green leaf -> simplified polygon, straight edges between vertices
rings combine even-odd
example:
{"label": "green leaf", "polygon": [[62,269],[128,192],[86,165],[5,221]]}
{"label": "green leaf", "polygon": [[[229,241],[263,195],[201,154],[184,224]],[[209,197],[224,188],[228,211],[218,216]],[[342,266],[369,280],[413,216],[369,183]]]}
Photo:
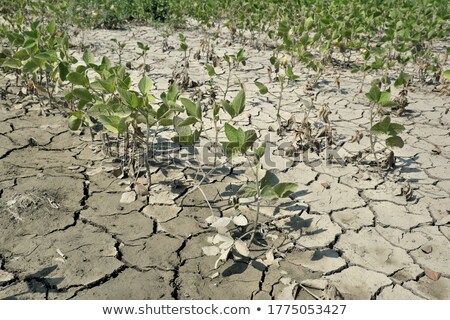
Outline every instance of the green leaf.
{"label": "green leaf", "polygon": [[201,110],[201,106],[198,104],[196,104],[190,100],[186,98],[180,98],[181,103],[182,103],[186,110],[187,115],[197,118],[197,119],[201,120],[202,116]]}
{"label": "green leaf", "polygon": [[279,179],[278,178],[272,171],[268,170],[265,175],[261,180],[260,182],[261,188],[265,187],[266,186],[274,186],[279,183]]}
{"label": "green leaf", "polygon": [[213,66],[209,64],[206,64],[206,68],[208,73],[208,76],[211,77],[215,76],[216,74],[215,70]]}
{"label": "green leaf", "polygon": [[235,112],[235,116],[239,115],[240,114],[244,111],[245,105],[245,92],[244,90],[240,90],[239,92],[233,100],[231,104]]}
{"label": "green leaf", "polygon": [[53,19],[47,26],[47,32],[51,34],[55,33],[56,29],[56,23]]}
{"label": "green leaf", "polygon": [[30,56],[27,50],[25,49],[21,49],[14,53],[13,58],[22,61],[27,60]]}
{"label": "green leaf", "polygon": [[366,95],[370,101],[370,102],[374,103],[378,103],[380,99],[381,95],[381,93],[379,87],[375,85],[373,85],[368,93],[366,93]]}
{"label": "green leaf", "polygon": [[388,134],[391,121],[390,117],[388,116],[387,116],[380,122],[379,122],[372,126],[373,127],[369,130],[372,132],[376,134]]}
{"label": "green leaf", "polygon": [[396,102],[392,101],[391,98],[391,93],[389,90],[387,91],[380,92],[380,95],[378,103],[382,106],[385,107],[391,107],[397,105]]}
{"label": "green leaf", "polygon": [[294,74],[291,66],[288,66],[286,70],[286,75],[290,80],[294,81],[300,77]]}
{"label": "green leaf", "polygon": [[243,154],[251,147],[252,147],[257,138],[257,136],[256,131],[252,130],[247,130],[249,131],[245,131],[244,136],[244,141],[242,145],[241,146],[241,153]]}
{"label": "green leaf", "polygon": [[107,116],[105,115],[100,115],[99,114],[98,119],[103,125],[106,129],[112,132],[117,134],[124,133],[126,130],[127,126],[126,121],[127,117],[123,117],[112,115]]}
{"label": "green leaf", "polygon": [[310,30],[312,27],[314,23],[314,22],[313,18],[309,17],[305,20],[305,28],[306,30]]}
{"label": "green leaf", "polygon": [[196,123],[197,122],[197,118],[192,116],[189,116],[189,117],[185,119],[178,123],[178,126],[182,127],[184,126],[188,126]]}
{"label": "green leaf", "polygon": [[278,198],[278,196],[273,187],[274,186],[263,186],[261,190],[261,196],[262,198],[270,200]]}
{"label": "green leaf", "polygon": [[83,54],[82,58],[86,65],[94,64],[95,62],[95,57],[91,50],[86,50]]}
{"label": "green leaf", "polygon": [[179,91],[178,92],[178,87],[175,81],[169,88],[168,93],[167,91],[167,96],[166,96],[169,101],[176,101],[178,97]]}
{"label": "green leaf", "polygon": [[37,71],[39,69],[39,65],[33,60],[29,60],[23,67],[23,69],[22,69],[24,73],[33,73]]}
{"label": "green leaf", "polygon": [[123,103],[129,106],[131,106],[132,102],[131,92],[127,90],[120,87],[118,87],[117,90],[121,99]]}
{"label": "green leaf", "polygon": [[67,76],[68,81],[75,85],[79,85],[87,87],[89,85],[89,81],[87,77],[87,76],[77,72],[70,72]]}
{"label": "green leaf", "polygon": [[74,96],[78,97],[81,100],[88,102],[92,101],[94,98],[86,88],[75,88],[72,92]]}
{"label": "green leaf", "polygon": [[262,145],[254,150],[254,154],[255,158],[259,161],[263,156],[265,152],[265,146],[266,146],[264,142]]}
{"label": "green leaf", "polygon": [[139,82],[138,87],[142,95],[147,95],[149,92],[152,86],[152,82],[148,76],[144,75]]}
{"label": "green leaf", "polygon": [[113,75],[104,80],[100,79],[97,80],[98,82],[102,87],[105,90],[109,93],[114,93],[116,88],[115,87],[115,83],[116,77],[117,76]]}
{"label": "green leaf", "polygon": [[226,101],[224,99],[223,103],[222,101],[223,107],[228,114],[229,114],[233,119],[236,115],[235,111],[232,105]]}
{"label": "green leaf", "polygon": [[238,130],[228,123],[225,123],[224,128],[224,129],[226,136],[230,142],[237,142],[238,144]]}
{"label": "green leaf", "polygon": [[172,126],[173,124],[173,119],[169,118],[163,118],[159,120],[159,124],[162,126]]}
{"label": "green leaf", "polygon": [[22,64],[20,60],[11,58],[7,58],[3,61],[2,66],[2,67],[6,67],[14,69],[18,69],[21,68]]}
{"label": "green leaf", "polygon": [[49,51],[47,52],[41,52],[35,55],[34,57],[37,59],[44,61],[57,61],[58,58],[55,52]]}
{"label": "green leaf", "polygon": [[397,147],[401,148],[404,146],[404,142],[402,138],[398,136],[393,136],[388,138],[387,137],[386,142],[385,140],[387,146],[391,148],[393,147]]}
{"label": "green leaf", "polygon": [[395,87],[406,86],[410,80],[411,78],[411,76],[407,74],[402,71],[394,83],[394,85]]}
{"label": "green leaf", "polygon": [[445,78],[450,80],[450,70],[446,70],[445,72],[444,70],[444,76]]}
{"label": "green leaf", "polygon": [[389,135],[394,136],[398,135],[400,133],[405,130],[405,127],[402,125],[395,123],[391,123],[388,129],[389,131]]}
{"label": "green leaf", "polygon": [[256,81],[254,82],[255,84],[258,88],[259,89],[259,93],[264,95],[264,94],[268,93],[268,89],[263,83]]}
{"label": "green leaf", "polygon": [[245,59],[246,61],[245,54],[245,50],[242,48],[241,48],[236,55],[236,60],[239,62],[243,63],[244,66],[245,64]]}
{"label": "green leaf", "polygon": [[69,117],[68,122],[68,126],[70,130],[75,131],[79,129],[82,123],[82,113],[80,112],[75,112]]}
{"label": "green leaf", "polygon": [[246,198],[255,197],[257,194],[256,184],[254,183],[248,183],[247,185],[243,185],[237,192],[237,196],[241,197],[242,198]]}
{"label": "green leaf", "polygon": [[66,80],[68,75],[70,71],[70,66],[68,64],[61,62],[60,62],[58,66],[59,76],[62,81],[64,81]]}
{"label": "green leaf", "polygon": [[227,156],[231,156],[236,154],[240,154],[241,152],[241,150],[238,142],[230,142],[226,141],[228,142],[221,142],[223,147],[224,152]]}
{"label": "green leaf", "polygon": [[280,183],[276,185],[273,188],[275,192],[280,198],[284,198],[295,192],[297,192],[296,191],[298,187],[296,183]]}

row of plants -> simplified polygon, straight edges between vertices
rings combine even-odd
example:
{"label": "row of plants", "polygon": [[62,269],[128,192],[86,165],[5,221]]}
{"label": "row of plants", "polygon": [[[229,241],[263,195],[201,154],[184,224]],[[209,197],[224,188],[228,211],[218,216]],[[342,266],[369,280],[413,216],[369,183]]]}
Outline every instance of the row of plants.
{"label": "row of plants", "polygon": [[[17,85],[24,85],[30,89],[28,93],[41,97],[40,102],[44,100],[43,94],[52,108],[58,106],[68,113],[68,125],[71,130],[79,130],[83,126],[89,127],[93,135],[97,132],[91,128],[101,123],[102,129],[100,133],[111,156],[121,160],[122,176],[129,176],[136,185],[139,178],[145,178],[147,191],[152,193],[152,175],[151,164],[155,162],[153,158],[155,138],[161,127],[169,128],[173,131],[172,142],[179,145],[192,146],[199,142],[204,127],[203,114],[210,113],[216,124],[216,152],[231,157],[239,155],[247,158],[254,174],[254,181],[242,186],[233,198],[236,210],[234,218],[222,218],[212,215],[210,220],[215,228],[226,220],[234,221],[236,227],[225,231],[220,228],[220,235],[233,238],[233,242],[227,244],[227,257],[233,248],[241,254],[248,255],[248,249],[253,241],[259,227],[260,203],[263,199],[285,198],[296,190],[296,184],[279,182],[274,173],[268,171],[262,176],[260,160],[265,152],[265,144],[257,145],[258,135],[254,129],[247,130],[234,126],[232,120],[240,116],[245,110],[245,92],[242,88],[232,100],[228,101],[226,92],[222,101],[213,101],[205,111],[199,102],[181,96],[177,83],[173,83],[167,91],[161,93],[158,100],[152,92],[152,81],[144,73],[137,84],[133,84],[125,66],[112,63],[108,57],[103,57],[99,64],[91,51],[85,51],[80,62],[68,52],[69,43],[66,35],[58,30],[54,21],[47,24],[32,22],[29,27],[22,26],[19,20],[15,25],[4,32],[8,41],[8,49],[1,51],[0,64],[4,72],[15,74]],[[239,209],[239,198],[254,198],[257,206],[255,220],[252,225]],[[245,59],[242,51],[236,55],[227,55],[223,58],[229,63],[242,63]],[[227,140],[218,142],[219,131],[223,131]],[[216,161],[210,173],[219,168]],[[232,232],[236,229],[242,232],[239,236]],[[200,184],[194,188],[201,188]],[[110,149],[115,146],[115,151]]]}

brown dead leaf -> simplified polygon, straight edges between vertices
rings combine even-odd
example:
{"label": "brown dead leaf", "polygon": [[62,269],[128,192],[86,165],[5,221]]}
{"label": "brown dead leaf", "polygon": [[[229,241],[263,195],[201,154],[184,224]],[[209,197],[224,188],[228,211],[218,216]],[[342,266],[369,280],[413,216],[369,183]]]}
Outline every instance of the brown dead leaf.
{"label": "brown dead leaf", "polygon": [[439,272],[433,271],[432,269],[425,267],[424,270],[426,276],[432,280],[435,281],[439,280],[441,273]]}

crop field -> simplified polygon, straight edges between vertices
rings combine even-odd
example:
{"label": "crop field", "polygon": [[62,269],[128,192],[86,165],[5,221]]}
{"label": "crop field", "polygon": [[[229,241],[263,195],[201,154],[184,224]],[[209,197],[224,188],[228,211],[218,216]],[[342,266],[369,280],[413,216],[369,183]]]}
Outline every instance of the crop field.
{"label": "crop field", "polygon": [[450,299],[450,2],[437,0],[260,0],[256,1],[216,0],[1,0],[0,13],[0,299],[205,299],[360,300]]}

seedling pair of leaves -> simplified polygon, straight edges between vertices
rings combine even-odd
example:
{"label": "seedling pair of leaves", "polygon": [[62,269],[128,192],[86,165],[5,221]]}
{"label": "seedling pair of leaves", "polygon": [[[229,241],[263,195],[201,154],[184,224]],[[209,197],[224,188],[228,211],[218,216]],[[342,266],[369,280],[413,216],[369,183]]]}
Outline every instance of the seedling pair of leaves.
{"label": "seedling pair of leaves", "polygon": [[[391,119],[388,115],[381,120],[370,128],[370,132],[379,135],[381,134],[389,136],[385,141],[387,147],[391,148],[394,147],[398,147],[402,148],[404,146],[404,142],[398,134],[405,130],[404,126],[396,123],[391,122]],[[377,85],[373,85],[370,90],[366,95],[371,103],[380,107],[392,107],[397,106],[397,103],[391,100],[391,94],[390,90],[385,91],[381,91]]]}
{"label": "seedling pair of leaves", "polygon": [[[182,118],[179,116],[174,116],[173,122],[174,128],[177,134],[172,140],[176,143],[182,145],[193,145],[199,140],[202,129],[202,111],[201,107],[200,102],[195,103],[187,98],[179,98],[186,111],[187,118]],[[196,128],[194,124],[200,123],[200,128]]]}
{"label": "seedling pair of leaves", "polygon": [[[297,184],[293,183],[280,182],[277,176],[271,171],[267,171],[265,175],[259,183],[260,192],[262,198],[268,200],[272,200],[280,198],[285,198],[296,191],[297,187]],[[256,183],[249,183],[249,184],[242,186],[237,193],[237,197],[246,198],[256,197],[258,193]]]}

